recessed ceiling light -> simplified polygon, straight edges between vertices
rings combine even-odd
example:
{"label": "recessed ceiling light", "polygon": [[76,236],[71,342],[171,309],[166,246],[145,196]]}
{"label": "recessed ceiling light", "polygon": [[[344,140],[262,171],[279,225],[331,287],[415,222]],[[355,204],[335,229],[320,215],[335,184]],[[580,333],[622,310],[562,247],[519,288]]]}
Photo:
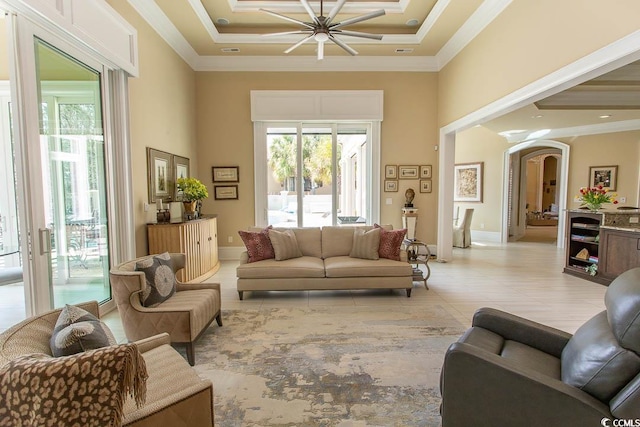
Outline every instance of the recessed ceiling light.
{"label": "recessed ceiling light", "polygon": [[540,118],[544,117],[542,116],[544,115],[539,114],[538,115],[530,116],[535,119]]}
{"label": "recessed ceiling light", "polygon": [[221,25],[227,25],[231,22],[226,18],[218,18],[215,22]]}
{"label": "recessed ceiling light", "polygon": [[408,26],[417,26],[419,24],[419,20],[417,19],[411,19],[406,22],[407,27]]}
{"label": "recessed ceiling light", "polygon": [[395,53],[401,54],[412,53],[414,49],[412,48],[396,48],[395,51]]}
{"label": "recessed ceiling light", "polygon": [[600,119],[604,119],[612,117],[612,115],[608,114],[604,114],[606,115],[600,115],[599,117]]}
{"label": "recessed ceiling light", "polygon": [[233,47],[235,48],[223,48],[220,50],[226,53],[231,53],[240,52],[240,50],[241,49]]}

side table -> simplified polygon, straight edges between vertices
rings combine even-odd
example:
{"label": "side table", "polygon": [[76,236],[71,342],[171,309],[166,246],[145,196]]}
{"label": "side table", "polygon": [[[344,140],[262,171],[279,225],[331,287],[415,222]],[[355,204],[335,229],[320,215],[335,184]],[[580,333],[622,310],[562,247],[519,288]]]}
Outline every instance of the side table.
{"label": "side table", "polygon": [[[407,261],[413,266],[413,281],[423,281],[426,289],[428,289],[427,281],[431,274],[429,265],[428,263],[431,256],[430,251],[427,244],[418,240],[406,239],[403,242],[407,256]],[[419,266],[424,265],[427,271],[425,276]],[[424,248],[422,252],[420,248]],[[425,252],[427,253],[420,253]]]}

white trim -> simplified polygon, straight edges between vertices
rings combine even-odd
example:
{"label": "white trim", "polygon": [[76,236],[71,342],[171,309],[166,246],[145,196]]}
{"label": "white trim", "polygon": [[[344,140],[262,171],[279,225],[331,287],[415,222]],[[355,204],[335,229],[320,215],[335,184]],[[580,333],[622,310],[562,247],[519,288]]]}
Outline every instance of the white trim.
{"label": "white trim", "polygon": [[247,250],[244,246],[232,246],[234,247],[225,246],[223,247],[219,247],[218,251],[219,259],[220,261],[232,260],[236,261],[240,259],[241,254]]}
{"label": "white trim", "polygon": [[267,176],[267,154],[266,123],[259,121],[254,121],[254,201],[255,205],[254,218],[254,226],[266,226],[268,221],[268,201],[265,196],[268,192],[268,181],[263,178]]}
{"label": "white trim", "polygon": [[[550,139],[588,135],[592,135],[608,133],[631,131],[640,129],[640,119],[627,120],[579,126],[552,129],[545,135],[545,139]],[[528,141],[530,132],[521,132],[523,133],[512,134],[507,137],[507,142],[514,143]]]}
{"label": "white trim", "polygon": [[[279,1],[263,2],[265,1],[249,1],[227,0],[232,12],[254,12],[261,8],[266,9],[280,13],[306,13],[305,9],[301,6],[299,0]],[[409,4],[409,0],[400,0],[396,2],[378,1],[358,2],[346,3],[340,13],[357,14],[364,13],[372,10],[385,9],[386,13],[403,13]],[[310,1],[309,3],[313,10],[319,12],[319,1]],[[324,4],[326,14],[332,9],[334,1],[329,1]],[[188,0],[191,2],[201,0]]]}
{"label": "white trim", "polygon": [[472,242],[484,242],[501,243],[501,232],[495,232],[475,230],[471,230],[471,236]]}

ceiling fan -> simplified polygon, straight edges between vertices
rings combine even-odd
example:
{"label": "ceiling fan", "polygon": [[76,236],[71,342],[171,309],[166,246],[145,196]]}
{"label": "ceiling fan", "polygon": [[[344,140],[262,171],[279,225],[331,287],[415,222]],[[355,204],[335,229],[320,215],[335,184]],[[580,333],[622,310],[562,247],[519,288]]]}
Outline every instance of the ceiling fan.
{"label": "ceiling fan", "polygon": [[299,0],[311,18],[313,22],[305,22],[271,11],[261,8],[260,10],[271,15],[303,26],[301,30],[266,34],[263,36],[277,36],[297,34],[303,34],[307,36],[283,52],[289,53],[303,44],[308,41],[314,40],[318,43],[317,54],[318,61],[324,58],[324,46],[325,42],[331,41],[352,55],[358,55],[357,51],[335,36],[341,35],[378,40],[382,39],[383,35],[344,30],[341,28],[357,23],[384,15],[386,11],[382,9],[336,23],[332,23],[334,19],[340,11],[346,2],[346,0],[338,0],[328,16],[324,16],[323,0],[320,0],[320,14],[316,15],[307,0]]}

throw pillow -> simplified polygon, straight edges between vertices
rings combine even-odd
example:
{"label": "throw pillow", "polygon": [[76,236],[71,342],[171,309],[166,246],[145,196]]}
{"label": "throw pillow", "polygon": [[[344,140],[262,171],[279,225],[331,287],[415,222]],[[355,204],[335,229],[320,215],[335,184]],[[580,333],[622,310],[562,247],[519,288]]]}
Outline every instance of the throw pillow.
{"label": "throw pillow", "polygon": [[273,246],[275,254],[275,259],[278,261],[295,258],[302,257],[302,253],[299,248],[295,234],[292,230],[286,230],[282,232],[274,230],[269,230],[269,237]]}
{"label": "throw pillow", "polygon": [[109,346],[117,344],[116,340],[109,328],[96,317],[84,309],[70,305],[66,305],[61,311],[55,325],[50,341],[50,345],[53,356],[57,357],[66,356],[83,352],[87,350],[95,349]]}
{"label": "throw pillow", "polygon": [[380,232],[381,228],[374,228],[366,232],[362,229],[356,229],[354,232],[352,249],[349,256],[353,258],[357,258],[375,260],[379,260]]}
{"label": "throw pillow", "polygon": [[269,235],[269,230],[273,228],[269,225],[268,227],[258,232],[242,231],[242,230],[238,232],[246,247],[248,256],[248,263],[255,262],[266,259],[271,259],[275,258],[275,253]]}
{"label": "throw pillow", "polygon": [[407,229],[392,230],[390,231],[384,229],[377,224],[373,224],[375,228],[380,229],[380,234],[379,257],[394,260],[400,261],[400,249],[407,231]]}
{"label": "throw pillow", "polygon": [[167,300],[176,292],[176,279],[170,254],[166,252],[165,253],[144,259],[136,263],[135,271],[143,271],[146,281],[146,286],[141,294],[141,302],[144,307],[154,307]]}

